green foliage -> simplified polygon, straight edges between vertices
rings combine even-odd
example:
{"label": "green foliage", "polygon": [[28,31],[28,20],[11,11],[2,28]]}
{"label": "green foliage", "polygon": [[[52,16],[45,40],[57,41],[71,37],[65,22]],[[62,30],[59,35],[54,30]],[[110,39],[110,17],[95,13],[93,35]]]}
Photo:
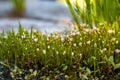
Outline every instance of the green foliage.
{"label": "green foliage", "polygon": [[[120,56],[119,51],[120,53],[120,37],[119,39],[120,33],[119,24],[117,24],[117,21],[112,27],[113,27],[115,28],[111,28],[111,26],[106,24],[102,25],[101,26],[100,28],[96,29],[92,29],[85,27],[83,28],[81,32],[77,31],[73,31],[69,33],[66,35],[62,35],[58,33],[54,34],[46,35],[44,35],[38,31],[34,31],[32,28],[30,32],[29,32],[23,29],[21,25],[20,26],[18,32],[19,33],[14,33],[14,31],[8,32],[6,35],[3,31],[0,36],[0,60],[3,64],[9,68],[11,72],[11,76],[16,77],[18,72],[19,74],[25,68],[30,69],[29,74],[28,74],[23,78],[27,79],[31,79],[36,76],[42,71],[46,72],[47,73],[40,78],[54,79],[56,75],[58,76],[62,74],[60,73],[64,73],[66,77],[66,79],[78,79],[79,76],[83,79],[91,79],[96,77],[104,79],[103,75],[108,74],[111,70],[113,74],[115,70],[120,68],[119,66]],[[14,69],[10,64],[15,64]],[[44,66],[39,66],[41,64]]]}
{"label": "green foliage", "polygon": [[112,65],[114,69],[115,71],[115,69],[119,69],[120,67],[120,63],[115,64],[114,59],[113,55],[112,57],[111,55],[108,59],[108,63]]}
{"label": "green foliage", "polygon": [[[120,8],[120,4],[119,0],[82,0],[85,2],[83,3],[78,2],[81,0],[76,0],[76,2],[72,4],[71,2],[70,4],[70,0],[66,0],[68,7],[72,15],[75,22],[77,23],[78,27],[81,27],[79,26],[81,22],[86,23],[84,24],[89,24],[90,27],[92,27],[94,23],[96,26],[97,27],[98,27],[97,25],[101,24],[99,23],[103,23],[107,22],[108,24],[112,24],[117,21],[120,15],[120,10],[119,12]],[[83,9],[81,5],[84,4]]]}
{"label": "green foliage", "polygon": [[73,7],[70,1],[71,0],[66,0],[66,1],[68,5],[68,7],[72,15],[72,16],[78,27],[80,27],[80,23],[79,25],[80,22],[78,16],[79,15],[76,15]]}

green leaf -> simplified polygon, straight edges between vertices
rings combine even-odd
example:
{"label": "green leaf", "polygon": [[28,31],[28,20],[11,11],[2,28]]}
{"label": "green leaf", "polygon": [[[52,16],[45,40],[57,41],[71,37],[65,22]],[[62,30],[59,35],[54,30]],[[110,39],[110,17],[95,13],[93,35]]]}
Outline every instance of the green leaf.
{"label": "green leaf", "polygon": [[68,67],[67,65],[63,67],[64,72],[65,71],[69,68]]}
{"label": "green leaf", "polygon": [[94,56],[90,57],[94,60],[96,60],[96,57]]}
{"label": "green leaf", "polygon": [[120,67],[120,63],[114,65],[114,70],[119,69]]}
{"label": "green leaf", "polygon": [[29,69],[29,70],[32,74],[33,70],[33,69]]}
{"label": "green leaf", "polygon": [[88,80],[88,79],[87,75],[82,75],[82,77],[84,80]]}
{"label": "green leaf", "polygon": [[109,60],[110,64],[112,64],[114,66],[115,65],[114,61],[114,57],[112,56],[110,56],[108,60]]}
{"label": "green leaf", "polygon": [[85,74],[90,75],[91,74],[91,70],[88,68],[86,68],[87,73]]}

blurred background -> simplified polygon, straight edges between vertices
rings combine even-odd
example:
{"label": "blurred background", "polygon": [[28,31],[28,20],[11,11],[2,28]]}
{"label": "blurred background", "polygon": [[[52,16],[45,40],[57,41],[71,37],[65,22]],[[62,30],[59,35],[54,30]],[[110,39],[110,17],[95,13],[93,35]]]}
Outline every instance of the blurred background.
{"label": "blurred background", "polygon": [[18,23],[20,22],[23,26],[24,28],[29,30],[32,26],[35,29],[40,31],[44,33],[47,32],[47,33],[62,32],[67,32],[72,29],[72,18],[70,13],[67,7],[67,5],[65,5],[65,1],[63,0],[0,0],[0,32],[2,32],[4,30],[6,32],[12,29],[14,29],[16,32],[18,29]]}

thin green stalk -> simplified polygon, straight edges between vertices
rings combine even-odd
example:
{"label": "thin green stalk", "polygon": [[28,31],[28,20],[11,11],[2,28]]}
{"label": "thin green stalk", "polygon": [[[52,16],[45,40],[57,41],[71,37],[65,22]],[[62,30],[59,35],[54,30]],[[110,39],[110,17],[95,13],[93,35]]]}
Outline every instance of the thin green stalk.
{"label": "thin green stalk", "polygon": [[79,28],[81,28],[79,19],[75,12],[71,3],[70,0],[66,0],[66,2],[68,5],[68,7],[71,13],[73,18],[77,25],[79,30],[81,29]]}

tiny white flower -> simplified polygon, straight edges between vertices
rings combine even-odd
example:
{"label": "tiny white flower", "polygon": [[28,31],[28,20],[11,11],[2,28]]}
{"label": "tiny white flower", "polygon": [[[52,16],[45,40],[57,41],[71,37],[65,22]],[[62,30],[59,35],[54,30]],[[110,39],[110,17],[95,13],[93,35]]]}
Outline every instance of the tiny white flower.
{"label": "tiny white flower", "polygon": [[50,49],[50,46],[48,44],[48,49]]}
{"label": "tiny white flower", "polygon": [[105,52],[107,49],[106,48],[102,48],[104,49],[100,50],[101,53]]}
{"label": "tiny white flower", "polygon": [[73,38],[69,38],[70,41],[73,41]]}
{"label": "tiny white flower", "polygon": [[114,31],[112,30],[108,30],[108,33],[114,33]]}
{"label": "tiny white flower", "polygon": [[74,56],[74,52],[70,53],[73,55],[71,56]]}
{"label": "tiny white flower", "polygon": [[35,49],[38,51],[39,51],[39,48]]}
{"label": "tiny white flower", "polygon": [[83,23],[82,22],[81,26],[89,26],[87,24]]}
{"label": "tiny white flower", "polygon": [[61,41],[62,42],[64,42],[64,38],[62,36]]}
{"label": "tiny white flower", "polygon": [[112,38],[111,41],[115,41],[116,39],[117,38]]}
{"label": "tiny white flower", "polygon": [[56,36],[54,33],[53,37],[55,38]]}
{"label": "tiny white flower", "polygon": [[69,35],[67,33],[66,37],[69,38]]}
{"label": "tiny white flower", "polygon": [[99,41],[102,39],[98,38]]}
{"label": "tiny white flower", "polygon": [[86,42],[86,44],[90,45],[91,41],[90,40]]}
{"label": "tiny white flower", "polygon": [[21,38],[24,39],[25,37],[25,35],[22,35]]}
{"label": "tiny white flower", "polygon": [[14,78],[14,76],[13,72],[10,72],[11,77]]}
{"label": "tiny white flower", "polygon": [[27,50],[27,47],[24,49]]}
{"label": "tiny white flower", "polygon": [[99,51],[102,53],[105,51],[101,50]]}
{"label": "tiny white flower", "polygon": [[79,55],[81,59],[82,55],[82,54],[80,53]]}
{"label": "tiny white flower", "polygon": [[104,25],[104,23],[99,23],[99,25]]}
{"label": "tiny white flower", "polygon": [[85,32],[90,32],[90,29],[85,29]]}
{"label": "tiny white flower", "polygon": [[120,42],[117,40],[116,43],[117,44]]}
{"label": "tiny white flower", "polygon": [[38,31],[36,29],[32,29],[34,30],[32,31],[36,33]]}
{"label": "tiny white flower", "polygon": [[75,36],[77,34],[74,32],[72,32],[72,35]]}
{"label": "tiny white flower", "polygon": [[46,54],[46,50],[43,50],[43,54]]}
{"label": "tiny white flower", "polygon": [[58,35],[54,38],[58,39],[60,37]]}
{"label": "tiny white flower", "polygon": [[37,42],[38,40],[38,38],[34,38],[34,42]]}
{"label": "tiny white flower", "polygon": [[108,49],[104,48],[103,51],[106,51]]}
{"label": "tiny white flower", "polygon": [[82,41],[82,38],[79,39]]}
{"label": "tiny white flower", "polygon": [[7,35],[4,35],[5,40],[7,37]]}
{"label": "tiny white flower", "polygon": [[32,36],[32,39],[36,38],[34,37],[36,36]]}
{"label": "tiny white flower", "polygon": [[47,41],[49,41],[49,38],[47,36]]}
{"label": "tiny white flower", "polygon": [[59,54],[58,50],[57,52],[56,50],[56,54]]}
{"label": "tiny white flower", "polygon": [[93,27],[94,30],[99,31],[99,28],[95,27]]}
{"label": "tiny white flower", "polygon": [[106,42],[102,41],[103,44]]}
{"label": "tiny white flower", "polygon": [[82,46],[82,42],[81,43],[80,41],[79,46]]}
{"label": "tiny white flower", "polygon": [[74,43],[73,46],[76,47],[76,43]]}
{"label": "tiny white flower", "polygon": [[76,35],[76,31],[71,31],[71,35],[75,36]]}
{"label": "tiny white flower", "polygon": [[120,49],[115,49],[115,53],[120,53]]}
{"label": "tiny white flower", "polygon": [[76,34],[79,35],[80,33],[78,30]]}
{"label": "tiny white flower", "polygon": [[94,47],[97,47],[97,43],[96,44],[95,42]]}
{"label": "tiny white flower", "polygon": [[64,56],[66,53],[66,51],[64,51],[63,54]]}

